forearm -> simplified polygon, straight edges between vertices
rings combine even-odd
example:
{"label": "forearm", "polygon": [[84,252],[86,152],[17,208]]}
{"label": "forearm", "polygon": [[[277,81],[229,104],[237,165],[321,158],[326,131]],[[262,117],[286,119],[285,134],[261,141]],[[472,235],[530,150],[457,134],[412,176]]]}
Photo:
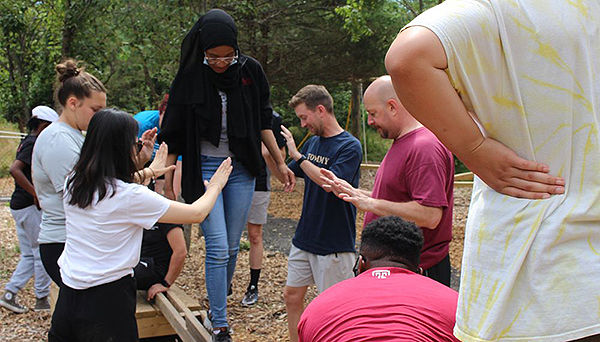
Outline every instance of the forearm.
{"label": "forearm", "polygon": [[218,197],[221,192],[221,188],[215,184],[209,184],[206,188],[205,193],[201,197],[191,204],[196,214],[194,222],[185,222],[188,223],[203,222],[206,218],[214,206]]}
{"label": "forearm", "polygon": [[15,182],[27,192],[31,195],[35,197],[36,195],[35,190],[33,185],[27,178],[24,173],[20,170],[16,171],[15,172],[11,171],[11,174],[15,180]]}
{"label": "forearm", "polygon": [[171,285],[174,283],[181,272],[183,268],[186,255],[186,253],[179,253],[173,252],[170,261],[167,274],[165,276],[165,280]]}
{"label": "forearm", "polygon": [[284,164],[284,159],[278,147],[272,130],[261,130],[261,139],[274,161],[276,165]]}
{"label": "forearm", "polygon": [[439,223],[442,211],[441,208],[424,206],[415,201],[407,202],[393,202],[381,199],[371,199],[369,207],[364,209],[378,216],[397,216],[407,221],[413,222],[418,226],[422,228],[435,229]]}
{"label": "forearm", "polygon": [[[274,160],[266,148],[265,144],[261,144],[263,149],[263,158],[267,167],[271,172],[274,176],[282,182],[285,183],[285,175],[282,174]],[[286,152],[283,152],[282,157],[283,159],[284,153]]]}
{"label": "forearm", "polygon": [[[172,191],[173,187],[174,171],[167,171],[164,176],[165,180],[164,189]],[[166,164],[169,165],[175,165],[177,161],[177,157],[179,157],[175,154],[168,154]]]}

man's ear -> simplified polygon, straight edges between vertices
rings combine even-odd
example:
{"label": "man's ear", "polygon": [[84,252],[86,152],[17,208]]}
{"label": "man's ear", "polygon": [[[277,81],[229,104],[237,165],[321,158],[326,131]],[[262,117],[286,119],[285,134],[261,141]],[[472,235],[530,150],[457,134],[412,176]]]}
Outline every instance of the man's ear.
{"label": "man's ear", "polygon": [[327,115],[331,115],[329,113],[323,105],[320,104],[316,106],[316,108],[318,112],[320,117],[323,118]]}
{"label": "man's ear", "polygon": [[396,116],[399,112],[399,107],[398,102],[394,99],[388,99],[386,102],[386,106],[387,108],[390,112],[392,116]]}
{"label": "man's ear", "polygon": [[361,257],[359,261],[358,270],[359,275],[368,269],[367,264],[367,262],[364,257]]}

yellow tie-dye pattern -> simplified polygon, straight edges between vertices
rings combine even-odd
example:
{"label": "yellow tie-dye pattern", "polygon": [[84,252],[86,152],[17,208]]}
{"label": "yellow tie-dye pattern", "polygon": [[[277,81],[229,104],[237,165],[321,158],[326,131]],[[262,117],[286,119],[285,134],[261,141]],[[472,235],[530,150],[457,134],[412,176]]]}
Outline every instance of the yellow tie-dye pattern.
{"label": "yellow tie-dye pattern", "polygon": [[534,150],[537,154],[542,147],[543,147],[556,136],[559,134],[562,129],[565,129],[571,127],[571,125],[569,124],[561,124],[556,128],[550,136],[534,149]]}
{"label": "yellow tie-dye pattern", "polygon": [[560,68],[568,73],[576,84],[580,92],[584,89],[578,81],[573,71],[570,67],[560,56],[557,50],[549,44],[541,41],[538,36],[537,32],[534,28],[528,27],[524,24],[517,18],[513,17],[513,19],[518,27],[529,33],[532,40],[536,42],[538,48],[535,52],[544,58],[548,60]]}
{"label": "yellow tie-dye pattern", "polygon": [[583,0],[567,0],[567,3],[577,8],[583,17],[589,18],[589,9],[585,4]]}
{"label": "yellow tie-dye pattern", "polygon": [[480,321],[477,326],[477,330],[482,331],[483,327],[487,320],[487,316],[489,315],[492,310],[493,305],[495,304],[499,297],[506,283],[502,283],[498,289],[499,281],[495,280],[490,290],[489,291],[486,303],[485,303],[483,315],[480,317]]}
{"label": "yellow tie-dye pattern", "polygon": [[499,334],[495,339],[499,340],[508,335],[512,327],[518,319],[520,317],[521,313],[527,311],[528,307],[533,303],[533,299],[531,299],[527,304],[520,308],[518,310],[514,317],[506,327],[502,330],[501,330]]}
{"label": "yellow tie-dye pattern", "polygon": [[518,225],[522,222],[524,217],[524,213],[522,212],[517,214],[516,214],[514,218],[514,222],[512,227],[509,232],[505,240],[504,253],[501,260],[501,264],[504,264],[505,257],[508,250],[509,244],[513,234]]}
{"label": "yellow tie-dye pattern", "polygon": [[595,248],[594,247],[592,243],[592,237],[591,232],[588,236],[587,240],[588,246],[589,244],[590,249],[595,255],[600,256],[600,252]]}
{"label": "yellow tie-dye pattern", "polygon": [[586,141],[585,148],[584,146],[583,163],[581,168],[580,185],[579,190],[582,192],[585,181],[585,174],[587,162],[587,158],[592,151],[597,151],[597,145],[593,143],[592,138],[597,136],[597,130],[594,124],[586,124],[579,128],[574,131],[572,135],[575,135],[585,128],[589,128],[589,130]]}
{"label": "yellow tie-dye pattern", "polygon": [[[535,220],[529,228],[529,233],[525,241],[530,242],[534,235],[540,227],[543,217],[549,205],[546,201],[544,206],[540,209],[537,216]],[[526,252],[526,248],[528,247],[529,243],[523,243],[517,254],[516,254],[518,259],[521,256]],[[532,207],[535,207],[543,201],[536,201],[532,203]]]}
{"label": "yellow tie-dye pattern", "polygon": [[[463,270],[455,334],[463,341],[551,341],[574,340],[583,337],[582,326],[589,333],[600,335],[600,302],[598,277],[589,272],[581,272],[582,266],[599,274],[600,240],[600,167],[600,142],[598,135],[600,84],[600,45],[596,42],[600,33],[600,2],[571,0],[536,1],[532,0],[447,0],[440,6],[440,10],[415,21],[415,25],[426,26],[438,35],[449,59],[447,74],[453,85],[457,85],[466,107],[477,116],[487,135],[513,148],[518,155],[550,165],[550,174],[565,177],[567,193],[541,201],[524,201],[498,194],[477,179],[466,228]],[[570,315],[557,315],[553,308],[564,310]],[[452,19],[447,19],[447,13],[452,13]],[[468,10],[456,10],[457,6]]]}
{"label": "yellow tie-dye pattern", "polygon": [[522,77],[531,81],[540,86],[556,90],[567,93],[582,104],[588,112],[593,112],[593,105],[585,96],[581,95],[563,87],[545,82],[526,75]]}

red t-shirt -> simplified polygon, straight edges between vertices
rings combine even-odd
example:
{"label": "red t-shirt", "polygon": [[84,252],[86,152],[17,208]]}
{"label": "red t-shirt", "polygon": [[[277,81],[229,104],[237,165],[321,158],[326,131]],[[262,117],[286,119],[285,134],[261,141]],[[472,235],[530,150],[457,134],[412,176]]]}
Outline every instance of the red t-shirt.
{"label": "red t-shirt", "polygon": [[[394,202],[404,202],[415,201],[425,206],[442,208],[442,216],[438,226],[434,229],[423,228],[424,240],[424,245],[421,252],[420,266],[425,270],[435,265],[448,255],[450,242],[452,237],[453,188],[454,174],[454,163],[452,153],[427,129],[423,127],[412,131],[394,141],[382,162],[376,174],[372,195],[375,199],[382,199]],[[369,212],[365,214],[364,222],[365,226],[379,216]]]}
{"label": "red t-shirt", "polygon": [[431,279],[401,268],[390,267],[369,269],[358,276],[341,282],[329,288],[312,301],[303,313],[298,326],[299,340],[307,342],[358,341],[408,341],[412,342],[425,341],[431,342],[458,341],[453,335],[458,296],[457,292]]}

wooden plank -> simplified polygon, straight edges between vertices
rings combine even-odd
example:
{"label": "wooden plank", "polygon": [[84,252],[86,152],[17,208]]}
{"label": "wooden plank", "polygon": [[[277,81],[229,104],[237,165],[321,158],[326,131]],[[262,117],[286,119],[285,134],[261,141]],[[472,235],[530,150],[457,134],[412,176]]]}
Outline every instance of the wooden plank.
{"label": "wooden plank", "polygon": [[137,319],[138,332],[139,338],[157,337],[164,336],[172,335],[176,334],[176,332],[171,325],[165,318],[162,314],[157,316],[151,317],[145,317]]}
{"label": "wooden plank", "polygon": [[152,317],[161,315],[159,311],[146,300],[147,292],[145,291],[137,291],[136,296],[136,319],[147,317]]}
{"label": "wooden plank", "polygon": [[186,328],[186,324],[184,320],[179,313],[172,304],[163,293],[158,293],[155,297],[156,304],[164,316],[171,325],[183,342],[194,342],[194,339],[191,335]]}
{"label": "wooden plank", "polygon": [[454,180],[457,181],[473,181],[474,177],[473,173],[471,172],[465,172],[463,173],[455,174],[454,176]]}
{"label": "wooden plank", "polygon": [[455,188],[462,187],[471,187],[473,186],[473,182],[471,181],[456,181],[454,182],[454,186]]}
{"label": "wooden plank", "polygon": [[179,287],[175,285],[172,285],[169,289],[168,293],[174,293],[177,297],[181,299],[187,308],[193,311],[196,310],[201,310],[203,307],[198,300],[195,299],[184,292],[184,290]]}
{"label": "wooden plank", "polygon": [[361,169],[366,170],[376,170],[381,166],[378,164],[372,164],[362,163],[360,166]]}
{"label": "wooden plank", "polygon": [[180,297],[176,293],[169,290],[167,293],[167,297],[175,307],[180,311],[182,311],[185,319],[187,329],[195,339],[196,341],[207,342],[213,340],[211,335],[202,324],[190,310]]}

